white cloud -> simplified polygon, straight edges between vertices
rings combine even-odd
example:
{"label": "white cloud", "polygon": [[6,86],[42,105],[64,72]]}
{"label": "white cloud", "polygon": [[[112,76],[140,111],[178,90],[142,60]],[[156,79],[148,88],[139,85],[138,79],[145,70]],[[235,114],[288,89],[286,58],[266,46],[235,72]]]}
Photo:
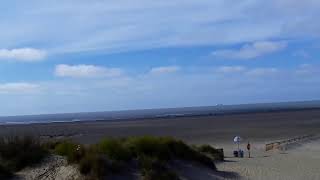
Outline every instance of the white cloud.
{"label": "white cloud", "polygon": [[[102,111],[109,110],[137,109],[167,107],[201,106],[219,104],[231,104],[261,102],[289,101],[315,99],[320,98],[320,86],[319,71],[302,75],[296,73],[295,71],[300,68],[318,68],[316,64],[312,65],[305,65],[290,69],[254,68],[248,66],[222,69],[234,69],[236,72],[242,69],[247,69],[243,72],[237,73],[232,76],[219,75],[218,72],[214,73],[209,69],[204,68],[200,68],[191,72],[184,72],[173,74],[169,76],[133,76],[128,79],[122,77],[114,78],[78,80],[72,79],[56,80],[44,82],[37,82],[41,87],[41,93],[33,94],[26,96],[9,95],[4,93],[0,93],[0,97],[2,104],[0,111],[0,115],[35,114],[44,113]],[[30,86],[14,85],[6,85],[2,84],[0,90],[8,92],[18,91]],[[256,72],[250,74],[246,72]],[[233,72],[229,70],[225,72]],[[170,90],[168,93],[168,86]]]}
{"label": "white cloud", "polygon": [[247,75],[253,77],[269,75],[275,74],[276,73],[280,71],[276,68],[261,68],[259,67],[255,68],[251,68],[243,66],[222,66],[215,69],[215,72],[219,74],[240,74]]}
{"label": "white cloud", "polygon": [[296,57],[306,59],[312,58],[311,57],[311,55],[305,50],[299,50],[295,52],[292,54],[295,58]]}
{"label": "white cloud", "polygon": [[90,65],[80,64],[82,65],[74,65],[60,64],[55,67],[55,75],[61,77],[83,78],[105,77],[116,77],[122,75],[122,70],[117,68],[108,68],[100,66]]}
{"label": "white cloud", "polygon": [[313,76],[317,77],[320,71],[320,69],[319,65],[305,64],[300,65],[296,70],[295,69],[296,74],[303,75],[315,75]]}
{"label": "white cloud", "polygon": [[0,49],[0,60],[5,60],[12,61],[10,60],[18,61],[31,62],[36,61],[40,61],[44,59],[47,55],[46,51],[32,48],[22,48],[18,49]]}
{"label": "white cloud", "polygon": [[278,69],[276,68],[255,68],[253,69],[252,69],[246,72],[248,75],[255,76],[259,76],[270,75],[274,74],[278,72]]}
{"label": "white cloud", "polygon": [[216,72],[221,73],[236,73],[243,72],[247,70],[246,67],[242,66],[221,66],[220,68],[219,66],[216,70]]}
{"label": "white cloud", "polygon": [[150,72],[152,74],[166,74],[178,72],[180,69],[180,67],[178,66],[166,66],[162,67],[156,67],[151,69]]}
{"label": "white cloud", "polygon": [[251,59],[259,57],[265,55],[280,51],[287,47],[287,43],[285,42],[260,41],[262,42],[255,42],[251,44],[247,44],[243,46],[239,49],[238,50],[230,49],[219,50],[212,52],[213,55],[218,57],[234,59]]}
{"label": "white cloud", "polygon": [[24,44],[38,43],[51,51],[59,53],[67,52],[94,51],[112,52],[117,51],[128,51],[177,46],[204,45],[221,45],[260,41],[271,39],[291,39],[308,38],[320,35],[320,23],[314,20],[314,17],[320,16],[320,3],[316,0],[299,1],[295,0],[271,0],[267,1],[247,0],[240,1],[228,0],[169,0],[158,1],[142,0],[137,0],[133,5],[131,0],[106,1],[94,0],[89,2],[76,0],[62,1],[41,1],[31,0],[26,4],[14,0],[2,2],[4,7],[14,7],[8,12],[1,12],[1,23],[0,47],[14,47]]}
{"label": "white cloud", "polygon": [[40,86],[37,84],[27,83],[20,82],[16,83],[8,83],[0,84],[0,93],[31,93],[36,92],[40,90]]}

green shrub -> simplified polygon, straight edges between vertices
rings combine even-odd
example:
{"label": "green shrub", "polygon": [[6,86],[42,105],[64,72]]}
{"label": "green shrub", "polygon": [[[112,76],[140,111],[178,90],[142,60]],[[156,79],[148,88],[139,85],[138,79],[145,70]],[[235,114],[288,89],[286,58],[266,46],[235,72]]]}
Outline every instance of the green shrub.
{"label": "green shrub", "polygon": [[143,155],[138,157],[138,163],[143,175],[147,172],[152,170],[153,169],[163,169],[165,165],[163,165],[165,164],[156,157],[145,156]]}
{"label": "green shrub", "polygon": [[179,180],[179,177],[173,172],[169,171],[164,162],[155,157],[142,156],[138,158],[139,166],[140,167],[143,178],[143,180]]}
{"label": "green shrub", "polygon": [[55,140],[51,140],[49,141],[44,142],[41,144],[42,148],[43,148],[48,151],[50,152],[54,152],[55,149],[57,145],[59,145],[61,142]]}
{"label": "green shrub", "polygon": [[209,157],[193,148],[186,144],[182,141],[178,140],[168,137],[161,137],[143,136],[141,137],[132,137],[126,140],[126,147],[137,157],[145,157],[143,156],[152,157],[156,157],[162,161],[166,161],[174,159],[179,159],[199,162],[208,167],[216,170],[213,160]]}
{"label": "green shrub", "polygon": [[216,170],[216,167],[212,159],[206,155],[202,153],[195,151],[194,152],[193,156],[192,154],[192,159],[189,159],[194,161],[197,162],[198,162],[204,165],[213,170]]}
{"label": "green shrub", "polygon": [[8,170],[9,171],[17,171],[29,165],[31,165],[39,162],[47,155],[47,151],[43,148],[41,146],[39,141],[31,137],[9,137],[7,138],[1,138],[0,141],[0,159],[2,159],[1,164],[3,168]]}
{"label": "green shrub", "polygon": [[207,145],[196,147],[192,147],[179,140],[174,139],[170,137],[163,137],[144,136],[140,137],[132,137],[124,139],[118,139],[108,138],[104,139],[99,143],[86,147],[74,143],[70,141],[50,141],[40,144],[39,140],[29,137],[22,137],[0,138],[0,179],[4,179],[12,174],[11,172],[17,171],[27,166],[41,161],[49,151],[66,157],[69,163],[75,163],[79,164],[79,169],[81,173],[93,179],[100,179],[107,174],[105,172],[117,173],[126,169],[128,163],[136,162],[131,160],[137,160],[142,173],[145,180],[176,180],[180,178],[167,168],[168,161],[178,159],[198,162],[211,168],[216,169],[212,158],[221,160],[223,157],[223,150],[219,150]]}
{"label": "green shrub", "polygon": [[126,161],[130,160],[131,156],[132,157],[131,153],[127,147],[125,147],[123,141],[122,141],[118,139],[105,138],[107,139],[103,139],[98,145],[99,151],[107,155],[109,159],[113,160]]}
{"label": "green shrub", "polygon": [[79,165],[79,169],[82,174],[89,176],[94,179],[99,179],[105,175],[106,175],[107,168],[107,164],[106,159],[105,159],[100,155],[96,153],[86,153],[84,157],[80,160]]}
{"label": "green shrub", "polygon": [[171,141],[168,146],[170,147],[170,151],[174,154],[175,157],[179,159],[193,161],[198,162],[212,169],[216,170],[216,167],[212,159],[204,154],[198,151],[190,146],[179,140],[173,140],[175,141]]}
{"label": "green shrub", "polygon": [[203,153],[209,154],[214,160],[218,160],[223,161],[224,159],[224,154],[223,149],[216,149],[212,147],[209,145],[202,145],[198,147],[197,146],[198,151],[202,152]]}
{"label": "green shrub", "polygon": [[168,147],[169,138],[157,137],[147,136],[144,136],[140,137],[132,137],[126,140],[126,146],[136,157],[141,156],[148,156],[157,157],[160,159],[164,160],[168,160],[171,158],[171,154],[169,146]]}
{"label": "green shrub", "polygon": [[190,159],[190,160],[194,159],[192,157],[194,154],[194,152],[192,148],[183,142],[178,140],[177,140],[170,142],[169,146],[171,151],[174,155],[176,158],[188,160]]}
{"label": "green shrub", "polygon": [[76,144],[68,141],[63,141],[65,142],[60,143],[55,146],[54,152],[59,155],[64,156],[66,157],[69,163],[74,163],[79,162],[82,156],[84,155],[85,151],[83,146],[79,145]]}

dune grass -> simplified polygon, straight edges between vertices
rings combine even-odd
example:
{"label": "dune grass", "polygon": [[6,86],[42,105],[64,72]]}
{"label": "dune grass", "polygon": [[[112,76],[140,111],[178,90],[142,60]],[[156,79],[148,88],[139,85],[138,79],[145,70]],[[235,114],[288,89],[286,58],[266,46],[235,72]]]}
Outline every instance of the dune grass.
{"label": "dune grass", "polygon": [[38,140],[34,138],[30,137],[2,137],[4,138],[0,138],[0,177],[3,176],[8,176],[12,174],[12,173],[20,170],[25,167],[32,165],[39,162],[46,156],[48,152],[43,148]]}
{"label": "dune grass", "polygon": [[206,145],[196,146],[196,149],[200,152],[210,155],[210,158],[211,156],[214,160],[223,161],[224,159],[224,154],[223,149],[216,149],[209,145],[205,144]]}
{"label": "dune grass", "polygon": [[105,138],[95,147],[99,150],[98,151],[106,155],[109,159],[119,161],[128,161],[132,159],[132,152],[128,148],[126,144],[126,140],[124,139]]}
{"label": "dune grass", "polygon": [[87,153],[80,159],[79,164],[79,169],[81,173],[90,177],[92,178],[90,179],[98,179],[108,174],[109,169],[108,167],[108,163],[105,157],[103,157],[103,155],[96,153]]}
{"label": "dune grass", "polygon": [[198,146],[190,146],[180,140],[169,137],[140,136],[142,137],[114,138],[108,138],[102,139],[99,143],[85,146],[68,140],[60,141],[50,141],[42,144],[36,139],[29,137],[0,138],[0,177],[10,176],[13,173],[25,167],[39,162],[47,155],[52,153],[66,157],[67,161],[73,164],[77,164],[81,173],[92,179],[100,179],[110,173],[120,173],[134,164],[139,168],[144,180],[175,180],[179,179],[177,175],[168,168],[170,162],[176,160],[182,160],[200,163],[214,170],[216,169],[214,160],[223,160],[223,151],[214,148],[208,145]]}
{"label": "dune grass", "polygon": [[85,153],[85,148],[81,145],[76,144],[70,141],[64,141],[60,143],[57,143],[55,147],[54,148],[54,152],[59,155],[64,156],[66,157],[69,163],[78,163],[84,155]]}
{"label": "dune grass", "polygon": [[156,157],[144,156],[140,156],[138,159],[138,161],[141,173],[143,177],[143,180],[179,180],[179,176],[172,171],[167,168],[165,161],[161,160],[160,159]]}
{"label": "dune grass", "polygon": [[140,137],[116,138],[104,138],[99,143],[88,146],[79,145],[71,142],[72,141],[64,141],[45,146],[52,148],[54,153],[55,153],[66,157],[69,163],[74,163],[79,164],[79,169],[82,174],[98,179],[111,173],[118,173],[126,169],[136,161],[141,173],[146,180],[151,179],[176,180],[180,178],[167,168],[170,161],[177,160],[183,160],[197,162],[202,164],[214,170],[216,169],[213,161],[218,154],[223,157],[223,154],[210,146],[209,145],[197,147],[190,146],[182,141],[169,137],[142,136]]}

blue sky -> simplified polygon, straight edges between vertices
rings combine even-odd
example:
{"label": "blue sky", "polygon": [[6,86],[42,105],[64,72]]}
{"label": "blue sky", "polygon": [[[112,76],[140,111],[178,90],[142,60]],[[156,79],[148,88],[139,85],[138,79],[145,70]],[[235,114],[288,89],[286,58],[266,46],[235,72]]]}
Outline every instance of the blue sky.
{"label": "blue sky", "polygon": [[0,98],[2,102],[0,106],[0,115],[12,115],[115,110],[191,106],[203,106],[208,105],[307,100],[320,99],[320,65],[319,60],[320,40],[320,24],[316,19],[320,14],[320,0],[271,0],[267,1],[257,0],[180,0],[160,1],[138,0],[133,3],[131,0],[105,1],[98,0],[86,1],[82,0],[46,1],[35,0],[25,1],[11,0],[2,2],[0,9]]}

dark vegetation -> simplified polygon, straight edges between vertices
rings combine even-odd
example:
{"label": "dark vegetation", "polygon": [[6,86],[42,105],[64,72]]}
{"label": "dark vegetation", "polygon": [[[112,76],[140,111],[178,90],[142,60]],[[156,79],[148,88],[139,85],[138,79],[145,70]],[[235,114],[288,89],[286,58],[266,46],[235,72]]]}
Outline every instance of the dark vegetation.
{"label": "dark vegetation", "polygon": [[198,150],[198,151],[209,155],[210,156],[215,160],[222,161],[224,160],[224,154],[223,149],[216,149],[209,145],[202,145],[198,147],[195,148]]}
{"label": "dark vegetation", "polygon": [[39,141],[31,137],[6,137],[4,138],[0,138],[0,177],[7,177],[12,175],[12,173],[18,171],[27,166],[29,166],[39,162],[46,156],[47,152],[41,145]]}
{"label": "dark vegetation", "polygon": [[215,170],[214,160],[223,160],[223,151],[215,149],[208,145],[198,146],[190,146],[179,140],[174,139],[170,137],[161,137],[144,136],[140,137],[132,137],[119,139],[111,138],[104,138],[100,143],[88,146],[81,145],[71,142],[73,141],[48,142],[40,144],[40,142],[32,138],[27,137],[19,138],[4,138],[0,140],[0,178],[9,176],[13,173],[25,167],[39,162],[49,153],[54,153],[66,157],[69,163],[74,164],[78,164],[80,172],[91,179],[99,179],[114,173],[120,173],[127,170],[132,167],[138,168],[142,175],[144,180],[179,180],[178,176],[168,168],[168,165],[175,160],[180,160],[196,162]]}

